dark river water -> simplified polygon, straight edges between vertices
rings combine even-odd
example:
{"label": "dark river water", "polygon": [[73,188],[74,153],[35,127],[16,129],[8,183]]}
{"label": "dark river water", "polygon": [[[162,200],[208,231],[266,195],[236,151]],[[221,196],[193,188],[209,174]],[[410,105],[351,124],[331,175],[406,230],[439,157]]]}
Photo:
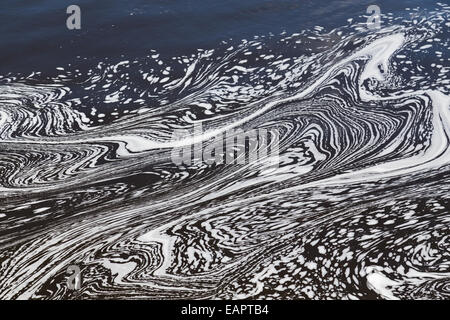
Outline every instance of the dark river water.
{"label": "dark river water", "polygon": [[[442,1],[383,1],[143,0],[119,1],[3,0],[0,22],[0,299],[450,299],[450,41],[450,6]],[[68,5],[79,5],[81,29],[70,30],[66,25]],[[376,4],[382,19],[374,20],[367,8]]]}

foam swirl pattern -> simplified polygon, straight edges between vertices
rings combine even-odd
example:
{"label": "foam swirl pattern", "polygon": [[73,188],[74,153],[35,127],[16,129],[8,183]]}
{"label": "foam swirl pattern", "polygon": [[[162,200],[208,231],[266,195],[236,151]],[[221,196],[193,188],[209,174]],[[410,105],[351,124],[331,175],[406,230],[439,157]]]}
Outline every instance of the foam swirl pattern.
{"label": "foam swirl pattern", "polygon": [[[90,299],[94,298],[181,299],[189,298],[276,299],[450,299],[450,134],[449,23],[450,6],[439,5],[439,10],[428,13],[427,20],[385,17],[389,25],[373,33],[358,25],[326,31],[319,27],[301,33],[246,40],[236,47],[223,43],[215,50],[199,50],[195,56],[164,58],[155,53],[147,58],[116,62],[102,61],[85,73],[60,67],[59,75],[45,82],[36,75],[0,77],[0,299]],[[201,121],[204,131],[193,138],[207,147],[215,136],[231,129],[263,129],[279,131],[279,166],[271,166],[269,161],[239,165],[197,163],[178,166],[172,162],[171,148],[188,144],[186,139],[173,140],[173,133],[180,128],[189,132]],[[66,282],[68,265],[80,265],[83,282],[80,290],[69,290]],[[423,66],[422,54],[434,55],[434,66]]]}

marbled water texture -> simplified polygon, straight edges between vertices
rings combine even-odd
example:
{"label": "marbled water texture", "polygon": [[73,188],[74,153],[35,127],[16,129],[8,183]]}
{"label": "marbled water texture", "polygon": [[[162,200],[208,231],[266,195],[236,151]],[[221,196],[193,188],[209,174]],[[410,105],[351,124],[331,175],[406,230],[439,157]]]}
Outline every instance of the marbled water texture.
{"label": "marbled water texture", "polygon": [[[46,79],[38,69],[29,74],[0,75],[0,298],[5,299],[337,299],[448,299],[450,295],[450,149],[449,6],[437,3],[435,10],[407,9],[401,18],[384,12],[381,30],[368,30],[364,23],[353,23],[330,30],[319,26],[292,34],[256,36],[232,46],[224,40],[214,49],[200,49],[191,56],[164,57],[155,51],[143,58],[124,57],[123,61],[99,60],[87,71],[78,71],[75,64],[57,67],[57,75]],[[263,129],[279,131],[279,162],[276,167],[269,159],[240,165],[197,162],[185,166],[172,163],[171,147],[189,142],[172,139],[175,129],[191,130],[200,121],[205,130],[194,138],[207,146],[212,136],[230,129]],[[80,290],[68,289],[66,269],[73,264],[81,269],[82,283]]]}

